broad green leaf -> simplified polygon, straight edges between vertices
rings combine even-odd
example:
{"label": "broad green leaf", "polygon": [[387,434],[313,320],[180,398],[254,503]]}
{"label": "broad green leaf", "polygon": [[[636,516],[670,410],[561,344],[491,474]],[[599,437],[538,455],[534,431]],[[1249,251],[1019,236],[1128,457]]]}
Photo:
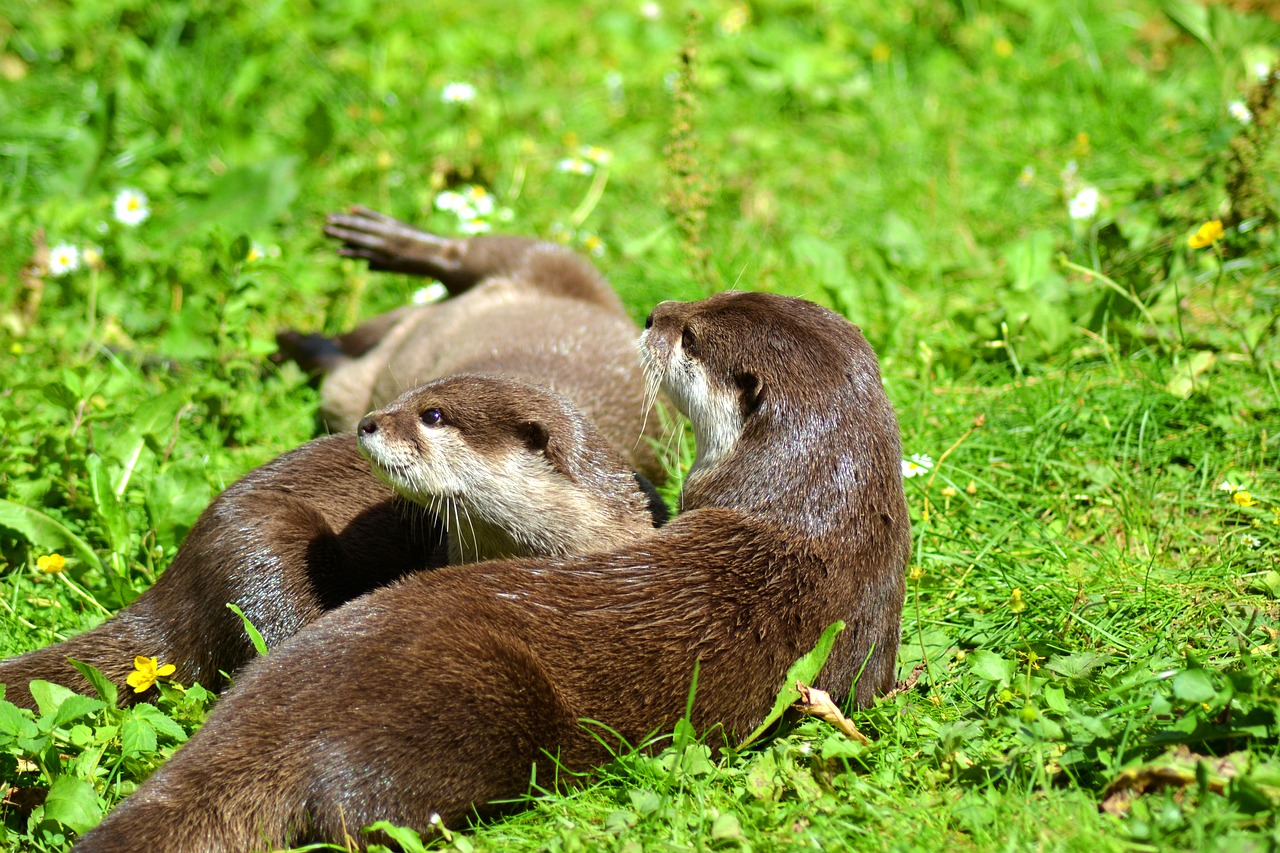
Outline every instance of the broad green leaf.
{"label": "broad green leaf", "polygon": [[187,740],[188,736],[185,730],[177,722],[150,703],[140,703],[133,708],[133,713],[138,719],[143,720],[155,729],[158,733],[163,734],[179,742]]}
{"label": "broad green leaf", "polygon": [[979,650],[972,653],[967,657],[971,668],[976,675],[985,680],[1000,683],[1009,683],[1014,675],[1014,667],[1013,663],[988,650]]}
{"label": "broad green leaf", "polygon": [[737,747],[739,751],[746,748],[778,720],[788,708],[801,698],[796,686],[797,681],[810,685],[826,663],[838,634],[844,630],[846,624],[842,621],[837,621],[827,627],[812,650],[804,655],[791,666],[786,675],[781,689],[777,695],[774,706],[761,724]]}
{"label": "broad green leaf", "polygon": [[77,694],[67,687],[40,679],[34,679],[28,684],[28,689],[36,703],[41,717],[52,719],[64,702]]}
{"label": "broad green leaf", "polygon": [[55,779],[51,786],[44,805],[46,818],[54,820],[79,834],[85,832],[100,822],[104,814],[102,806],[92,784],[88,781],[64,774]]}
{"label": "broad green leaf", "polygon": [[126,757],[156,751],[157,741],[155,730],[148,721],[140,717],[136,713],[125,719],[121,727],[121,742],[122,756]]}
{"label": "broad green leaf", "polygon": [[1044,693],[1045,703],[1047,707],[1060,713],[1069,713],[1069,708],[1062,687],[1057,684],[1047,684],[1044,688]]}
{"label": "broad green leaf", "polygon": [[90,566],[101,569],[101,564],[96,553],[85,541],[61,523],[39,511],[4,499],[0,499],[0,526],[17,532],[38,548],[53,551],[67,550],[73,553],[83,562]]}
{"label": "broad green leaf", "polygon": [[123,505],[116,493],[109,473],[101,457],[96,454],[90,454],[86,460],[86,469],[89,476],[91,491],[98,516],[113,551],[120,552],[126,550],[130,539],[130,525]]}
{"label": "broad green leaf", "polygon": [[1173,692],[1178,699],[1188,703],[1199,703],[1206,702],[1213,698],[1217,692],[1209,672],[1203,669],[1187,669],[1174,676],[1172,683]]}
{"label": "broad green leaf", "polygon": [[73,693],[62,701],[54,718],[53,727],[60,727],[71,721],[87,715],[95,713],[108,705],[98,698]]}
{"label": "broad green leaf", "polygon": [[68,662],[78,670],[94,688],[98,696],[108,705],[115,707],[118,703],[118,687],[108,679],[93,665],[68,658]]}
{"label": "broad green leaf", "polygon": [[1085,652],[1068,655],[1054,655],[1045,664],[1046,669],[1066,678],[1073,679],[1083,677],[1095,668],[1109,659],[1108,655],[1095,652]]}
{"label": "broad green leaf", "polygon": [[375,832],[382,832],[390,838],[406,853],[425,853],[426,849],[419,833],[410,828],[395,825],[386,820],[373,823],[363,830],[368,833]]}
{"label": "broad green leaf", "polygon": [[19,708],[9,701],[0,701],[0,735],[6,735],[13,738],[20,737],[30,738],[38,735],[38,730],[28,711]]}

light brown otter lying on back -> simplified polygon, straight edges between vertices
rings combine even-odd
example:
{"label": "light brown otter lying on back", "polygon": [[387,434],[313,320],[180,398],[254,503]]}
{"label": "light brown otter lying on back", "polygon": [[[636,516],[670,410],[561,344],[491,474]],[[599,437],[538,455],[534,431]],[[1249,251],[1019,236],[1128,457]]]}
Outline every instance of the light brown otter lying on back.
{"label": "light brown otter lying on back", "polygon": [[281,356],[297,360],[305,369],[324,373],[320,390],[322,414],[331,430],[351,430],[365,413],[394,399],[405,390],[440,376],[466,372],[482,372],[544,384],[567,397],[586,413],[636,470],[658,483],[664,474],[645,435],[657,436],[657,418],[646,423],[642,378],[634,356],[633,340],[637,331],[613,289],[586,259],[559,245],[511,236],[483,236],[455,240],[427,233],[365,208],[355,207],[350,213],[330,215],[325,233],[344,242],[340,254],[368,260],[373,270],[390,270],[432,277],[444,284],[452,297],[437,304],[405,307],[380,316],[335,340],[286,330],[277,336]]}
{"label": "light brown otter lying on back", "polygon": [[[177,665],[176,680],[214,688],[255,654],[242,623],[225,605],[236,602],[273,648],[328,610],[412,571],[499,557],[553,555],[614,545],[640,537],[666,518],[666,508],[647,483],[636,476],[585,417],[560,395],[526,383],[467,374],[431,382],[365,419],[362,441],[380,461],[397,447],[384,436],[394,433],[404,441],[420,441],[430,433],[432,453],[437,470],[458,472],[450,481],[413,477],[412,487],[401,488],[403,468],[380,466],[392,486],[411,502],[395,501],[392,490],[371,472],[352,434],[318,439],[248,474],[219,496],[197,521],[171,565],[150,589],[108,622],[66,641],[0,662],[0,683],[7,684],[6,699],[22,706],[35,707],[26,685],[37,677],[87,692],[91,688],[67,658],[94,664],[120,687],[122,700],[140,699],[125,683],[137,654]],[[419,418],[418,407],[428,407],[442,418],[429,429]],[[448,531],[448,552],[442,546],[441,525]]]}
{"label": "light brown otter lying on back", "polygon": [[545,779],[555,759],[568,771],[583,771],[609,758],[610,731],[638,745],[652,732],[668,731],[683,714],[694,666],[701,662],[692,722],[715,742],[723,733],[746,734],[764,718],[789,666],[837,619],[848,623],[815,685],[865,706],[892,685],[899,641],[904,571],[910,544],[897,423],[882,386],[874,355],[854,325],[813,303],[764,294],[725,293],[694,304],[663,303],[654,310],[641,346],[650,374],[692,420],[701,446],[683,495],[685,512],[654,534],[613,550],[565,558],[498,561],[416,574],[334,611],[246,671],[196,735],[77,846],[80,851],[242,851],[309,840],[368,843],[355,829],[381,819],[427,831],[436,815],[447,825],[526,793],[533,764]]}

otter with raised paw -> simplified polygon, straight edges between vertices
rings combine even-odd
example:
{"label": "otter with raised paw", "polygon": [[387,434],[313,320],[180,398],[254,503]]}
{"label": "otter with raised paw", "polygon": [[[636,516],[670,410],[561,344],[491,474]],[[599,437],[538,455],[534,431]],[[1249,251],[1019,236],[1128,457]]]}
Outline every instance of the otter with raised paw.
{"label": "otter with raised paw", "polygon": [[427,831],[439,820],[450,826],[526,793],[533,764],[543,779],[552,773],[551,755],[570,772],[588,769],[609,758],[610,731],[637,745],[652,732],[670,731],[684,713],[694,667],[700,667],[692,723],[715,741],[748,733],[765,717],[788,669],[838,619],[847,624],[815,686],[864,706],[893,684],[910,535],[901,476],[899,432],[872,350],[854,325],[813,303],[768,294],[725,293],[697,303],[663,303],[654,310],[640,342],[647,373],[693,421],[699,453],[684,490],[684,514],[649,536],[611,550],[560,558],[505,560],[415,574],[333,611],[245,671],[197,734],[78,845],[80,851],[244,851],[307,841],[368,844],[356,829],[382,819]]}
{"label": "otter with raised paw", "polygon": [[368,209],[356,206],[348,213],[330,215],[325,233],[343,242],[339,254],[367,260],[371,268],[433,277],[445,285],[451,297],[437,304],[404,307],[376,318],[335,339],[283,330],[277,337],[281,357],[296,360],[304,369],[324,374],[320,390],[322,415],[331,430],[352,430],[365,413],[387,403],[409,388],[445,375],[472,371],[501,375],[547,385],[580,406],[638,471],[657,482],[663,475],[650,441],[641,436],[657,437],[658,418],[645,419],[642,378],[634,357],[635,327],[612,288],[586,259],[559,245],[511,236],[480,236],[463,239],[438,237]]}
{"label": "otter with raised paw", "polygon": [[[273,648],[327,611],[412,571],[507,556],[549,556],[614,546],[638,537],[666,519],[666,508],[646,480],[634,474],[585,416],[560,395],[526,383],[481,376],[458,376],[432,382],[364,419],[360,442],[375,460],[382,479],[374,475],[351,434],[318,439],[247,474],[219,496],[199,518],[172,563],[153,586],[111,620],[69,640],[0,662],[0,678],[10,702],[34,708],[27,684],[37,677],[90,693],[92,688],[67,658],[94,664],[119,687],[122,701],[146,699],[125,686],[137,654],[176,665],[175,680],[215,688],[255,654],[242,621],[225,604],[236,603]],[[395,462],[403,444],[420,450],[415,467]],[[429,408],[439,419],[428,426],[418,409]]]}

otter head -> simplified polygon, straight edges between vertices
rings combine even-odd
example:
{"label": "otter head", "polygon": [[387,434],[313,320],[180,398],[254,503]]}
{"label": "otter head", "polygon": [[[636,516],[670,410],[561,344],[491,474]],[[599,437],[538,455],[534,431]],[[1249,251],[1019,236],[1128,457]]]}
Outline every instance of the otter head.
{"label": "otter head", "polygon": [[435,511],[447,530],[451,563],[516,556],[548,556],[608,548],[628,542],[665,520],[665,507],[653,500],[652,487],[632,472],[579,411],[558,394],[531,384],[488,376],[462,374],[438,380],[412,390],[360,421],[357,432],[360,448],[375,470],[400,496]]}
{"label": "otter head", "polygon": [[[685,491],[686,508],[710,502],[767,509],[786,491],[814,496],[859,483],[881,482],[886,493],[901,490],[899,441],[896,420],[882,387],[876,357],[856,326],[832,311],[805,300],[765,293],[727,291],[695,303],[662,302],[649,315],[638,346],[652,394],[661,389],[690,420],[695,434],[697,453]],[[808,502],[799,497],[791,510]]]}

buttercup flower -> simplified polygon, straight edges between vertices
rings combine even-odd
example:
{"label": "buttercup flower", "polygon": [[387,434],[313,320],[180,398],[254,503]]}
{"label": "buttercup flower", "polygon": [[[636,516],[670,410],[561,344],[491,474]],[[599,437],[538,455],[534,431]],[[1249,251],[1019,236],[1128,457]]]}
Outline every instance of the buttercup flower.
{"label": "buttercup flower", "polygon": [[137,225],[149,218],[150,212],[146,195],[139,190],[131,189],[124,189],[119,192],[113,202],[114,219],[125,225],[132,227]]}
{"label": "buttercup flower", "polygon": [[47,555],[43,555],[37,558],[37,566],[40,571],[47,574],[57,574],[62,572],[65,568],[65,558],[61,555],[57,553]]}
{"label": "buttercup flower", "polygon": [[144,692],[154,685],[159,678],[172,675],[176,670],[176,666],[172,664],[159,665],[156,657],[135,656],[135,671],[127,676],[126,683],[133,688],[135,693],[140,693]]}
{"label": "buttercup flower", "polygon": [[1224,229],[1221,220],[1215,219],[1204,223],[1198,228],[1197,232],[1188,238],[1187,243],[1190,248],[1197,249],[1204,248],[1212,245],[1224,236]]}
{"label": "buttercup flower", "polygon": [[1241,100],[1233,100],[1228,105],[1228,111],[1234,119],[1242,124],[1248,124],[1252,121],[1253,115],[1247,106]]}
{"label": "buttercup flower", "polygon": [[1100,196],[1098,190],[1092,187],[1084,187],[1069,201],[1069,215],[1074,220],[1085,220],[1093,218],[1097,212]]}
{"label": "buttercup flower", "polygon": [[78,269],[81,265],[81,256],[79,250],[71,244],[63,243],[54,246],[49,252],[48,272],[55,277],[63,277]]}
{"label": "buttercup flower", "polygon": [[1020,588],[1015,588],[1011,594],[1011,598],[1009,603],[1010,611],[1016,614],[1023,612],[1026,608],[1026,604],[1022,596],[1022,592]]}
{"label": "buttercup flower", "polygon": [[925,454],[914,454],[908,459],[902,461],[902,476],[908,479],[928,472],[933,466],[933,461],[931,457]]}
{"label": "buttercup flower", "polygon": [[445,104],[465,104],[474,100],[477,93],[475,88],[471,83],[454,81],[445,85],[442,91],[441,98]]}
{"label": "buttercup flower", "polygon": [[1257,505],[1258,501],[1256,501],[1248,491],[1240,490],[1233,493],[1232,499],[1238,506],[1245,507],[1249,507]]}

